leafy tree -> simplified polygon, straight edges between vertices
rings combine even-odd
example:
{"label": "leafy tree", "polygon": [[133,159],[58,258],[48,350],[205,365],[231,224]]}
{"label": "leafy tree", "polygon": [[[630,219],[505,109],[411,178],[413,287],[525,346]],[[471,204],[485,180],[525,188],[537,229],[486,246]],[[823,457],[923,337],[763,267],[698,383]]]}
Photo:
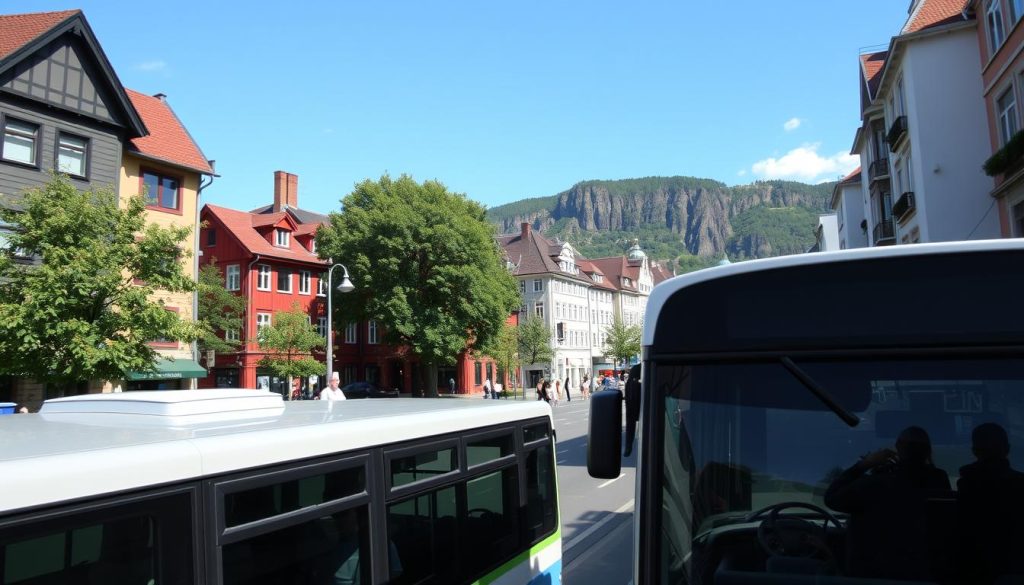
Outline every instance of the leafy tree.
{"label": "leafy tree", "polygon": [[[498,334],[492,338],[491,342],[488,346],[481,349],[482,353],[494,358],[504,372],[514,372],[513,367],[518,364],[519,357],[518,336],[517,327],[506,322]],[[515,397],[515,386],[512,390]]]}
{"label": "leafy tree", "polygon": [[640,353],[641,347],[641,329],[639,325],[626,326],[620,316],[615,316],[612,323],[606,329],[606,339],[604,351],[607,356],[612,357],[615,363],[628,364],[630,359]]}
{"label": "leafy tree", "polygon": [[551,332],[542,317],[530,316],[518,326],[518,349],[520,358],[523,364],[532,364],[549,363],[554,354],[551,345]]}
{"label": "leafy tree", "polygon": [[165,309],[155,291],[184,292],[195,290],[195,282],[184,273],[181,257],[189,253],[181,247],[191,229],[146,225],[143,198],[131,198],[122,209],[113,190],[79,191],[64,175],[57,175],[42,187],[27,191],[21,200],[5,202],[7,209],[0,210],[0,219],[12,226],[0,259],[0,373],[28,377],[61,388],[65,393],[84,392],[89,380],[122,380],[129,371],[154,372],[159,355],[148,343],[155,340],[191,341],[197,337],[198,326]]}
{"label": "leafy tree", "polygon": [[201,328],[198,341],[199,349],[203,352],[210,350],[217,352],[234,352],[240,347],[241,341],[228,340],[220,335],[228,331],[241,331],[246,302],[245,298],[226,289],[223,275],[217,266],[215,257],[210,264],[203,265],[200,269],[198,283],[198,315]]}
{"label": "leafy tree", "polygon": [[257,339],[260,349],[267,354],[260,360],[260,365],[269,369],[277,376],[287,378],[288,399],[291,394],[293,378],[324,374],[326,369],[324,364],[313,358],[312,351],[325,347],[326,339],[317,334],[306,313],[299,307],[298,303],[294,303],[291,310],[275,313],[271,324],[258,331]]}
{"label": "leafy tree", "polygon": [[379,181],[365,180],[342,200],[343,212],[331,214],[330,221],[317,231],[317,245],[320,256],[345,263],[357,288],[351,294],[334,294],[339,314],[377,320],[384,328],[384,341],[392,345],[406,346],[422,360],[420,387],[436,395],[437,365],[454,362],[461,351],[485,348],[500,331],[511,311],[520,304],[516,281],[505,268],[494,235],[494,227],[486,221],[484,208],[464,195],[451,193],[438,181],[419,183],[404,175],[395,180],[385,174]]}

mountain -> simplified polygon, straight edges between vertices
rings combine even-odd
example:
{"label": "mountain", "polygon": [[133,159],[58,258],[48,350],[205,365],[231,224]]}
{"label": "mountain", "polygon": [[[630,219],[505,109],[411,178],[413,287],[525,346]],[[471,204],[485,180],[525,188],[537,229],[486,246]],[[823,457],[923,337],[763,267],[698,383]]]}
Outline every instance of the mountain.
{"label": "mountain", "polygon": [[813,244],[818,214],[827,211],[834,183],[815,185],[784,181],[759,181],[751,184],[730,187],[718,181],[688,177],[649,177],[612,181],[584,181],[557,195],[527,199],[492,208],[487,215],[503,234],[520,231],[521,223],[526,222],[549,237],[557,237],[570,242],[587,256],[596,257],[621,254],[636,237],[650,257],[699,268],[727,255],[733,260],[790,254],[804,251]]}

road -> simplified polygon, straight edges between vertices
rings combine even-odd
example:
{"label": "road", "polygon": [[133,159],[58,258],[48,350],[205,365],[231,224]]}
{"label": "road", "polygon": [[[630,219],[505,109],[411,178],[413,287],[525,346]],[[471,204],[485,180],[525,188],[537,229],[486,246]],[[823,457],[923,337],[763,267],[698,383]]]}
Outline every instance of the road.
{"label": "road", "polygon": [[586,468],[586,448],[588,425],[589,403],[577,398],[569,402],[560,402],[554,409],[555,427],[557,435],[557,459],[563,547],[563,582],[567,585],[624,585],[630,581],[632,570],[632,518],[635,484],[635,453],[623,461],[622,473],[618,479],[606,480],[590,478]]}

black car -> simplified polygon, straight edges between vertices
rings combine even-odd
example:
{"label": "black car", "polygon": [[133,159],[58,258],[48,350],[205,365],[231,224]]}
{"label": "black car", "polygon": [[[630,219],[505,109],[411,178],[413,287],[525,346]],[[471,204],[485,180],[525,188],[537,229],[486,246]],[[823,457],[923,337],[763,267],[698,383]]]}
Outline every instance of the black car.
{"label": "black car", "polygon": [[361,381],[351,383],[344,386],[341,389],[347,399],[378,398],[391,398],[398,397],[399,394],[397,390],[384,390],[369,382]]}

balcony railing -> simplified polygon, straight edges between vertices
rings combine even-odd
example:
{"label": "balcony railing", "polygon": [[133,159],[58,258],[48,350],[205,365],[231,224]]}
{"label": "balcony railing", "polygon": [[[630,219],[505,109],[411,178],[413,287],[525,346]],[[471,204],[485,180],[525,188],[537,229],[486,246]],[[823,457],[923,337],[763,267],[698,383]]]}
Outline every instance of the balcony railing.
{"label": "balcony railing", "polygon": [[893,205],[892,210],[897,222],[902,223],[916,208],[914,193],[912,192],[904,192]]}
{"label": "balcony railing", "polygon": [[887,158],[881,158],[871,163],[869,167],[869,177],[871,182],[873,182],[881,179],[885,179],[889,177],[889,162]]}
{"label": "balcony railing", "polygon": [[897,146],[906,135],[908,127],[907,126],[907,116],[900,116],[895,119],[888,132],[886,137],[886,141],[888,144],[891,151],[895,152]]}
{"label": "balcony railing", "polygon": [[875,245],[885,245],[893,243],[895,240],[893,223],[891,219],[878,222],[874,227],[873,232],[873,240]]}

